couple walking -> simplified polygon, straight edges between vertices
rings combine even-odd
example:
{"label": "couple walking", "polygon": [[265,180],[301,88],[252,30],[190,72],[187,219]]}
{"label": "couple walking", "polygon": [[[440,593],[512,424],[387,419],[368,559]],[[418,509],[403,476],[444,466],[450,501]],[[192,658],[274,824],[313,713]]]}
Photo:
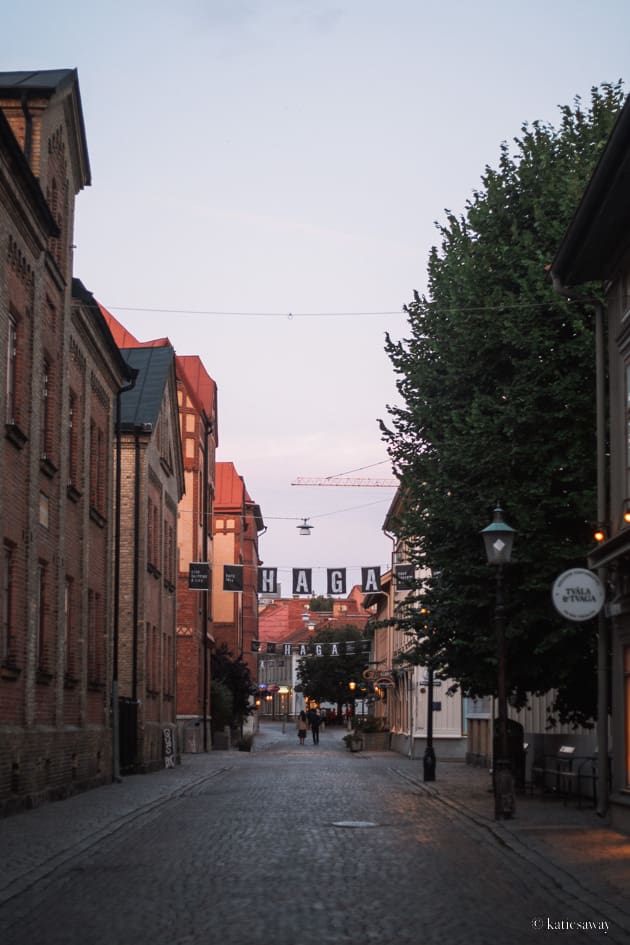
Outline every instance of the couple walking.
{"label": "couple walking", "polygon": [[300,744],[305,744],[306,735],[309,728],[310,728],[313,740],[313,744],[319,744],[319,729],[321,722],[321,717],[318,709],[312,708],[307,713],[303,710],[301,711],[296,724]]}

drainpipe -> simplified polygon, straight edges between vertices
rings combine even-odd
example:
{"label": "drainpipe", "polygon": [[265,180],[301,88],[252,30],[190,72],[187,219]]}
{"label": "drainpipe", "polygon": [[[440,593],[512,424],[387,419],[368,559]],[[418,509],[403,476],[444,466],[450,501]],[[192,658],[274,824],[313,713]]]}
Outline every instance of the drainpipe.
{"label": "drainpipe", "polygon": [[138,653],[138,625],[139,603],[139,573],[140,519],[140,437],[141,427],[135,425],[134,431],[135,466],[134,499],[134,550],[133,573],[133,604],[132,627],[132,699],[135,705],[137,701]]}
{"label": "drainpipe", "polygon": [[[597,516],[598,524],[609,522],[606,472],[605,351],[605,337],[604,332],[605,310],[600,300],[589,296],[579,296],[562,284],[556,275],[551,271],[553,287],[558,294],[570,300],[591,306],[595,310],[596,382],[597,491]],[[604,607],[598,614],[597,663],[598,696],[597,703],[597,724],[598,756],[597,760],[598,784],[597,815],[603,818],[606,814],[608,807],[608,655],[609,648],[607,623]],[[602,584],[606,588],[606,567],[598,567],[597,574]]]}
{"label": "drainpipe", "polygon": [[112,775],[114,782],[121,783],[120,766],[119,696],[119,638],[120,616],[120,560],[121,538],[121,492],[122,468],[121,447],[122,443],[121,422],[121,396],[135,387],[137,373],[134,369],[130,383],[120,388],[116,396],[116,409],[115,432],[116,441],[115,496],[114,572],[113,604],[112,679],[111,693],[112,707]]}
{"label": "drainpipe", "polygon": [[24,92],[21,99],[21,106],[25,121],[24,146],[24,155],[29,165],[31,164],[32,142],[32,132],[33,124],[32,115],[28,106],[27,96]]}
{"label": "drainpipe", "polygon": [[[209,684],[208,661],[209,657],[208,652],[208,596],[210,592],[209,585],[203,595],[202,618],[202,626],[203,640],[202,644],[203,660],[202,688],[203,710],[203,751],[208,752],[208,735],[207,731],[208,717],[208,694]],[[211,423],[206,419],[204,425],[203,493],[202,508],[202,560],[208,563],[208,517],[209,513],[208,502],[209,446],[209,437],[211,430]]]}
{"label": "drainpipe", "polygon": [[[387,595],[388,599],[387,608],[387,618],[392,620],[395,610],[395,596],[396,592],[395,571],[395,560],[396,536],[383,528],[382,530],[385,536],[392,541],[391,560],[391,593]],[[411,707],[411,698],[408,702],[409,726],[409,746],[408,750],[409,758],[413,759],[413,721],[412,717],[413,711]],[[393,651],[388,644],[389,650],[387,660],[389,666],[393,666]],[[415,679],[413,667],[409,684],[409,689],[411,690]],[[387,720],[390,726],[392,721],[389,717],[390,706],[388,701],[387,714]],[[388,637],[389,642],[391,643],[391,637]],[[401,701],[397,697],[397,702]]]}

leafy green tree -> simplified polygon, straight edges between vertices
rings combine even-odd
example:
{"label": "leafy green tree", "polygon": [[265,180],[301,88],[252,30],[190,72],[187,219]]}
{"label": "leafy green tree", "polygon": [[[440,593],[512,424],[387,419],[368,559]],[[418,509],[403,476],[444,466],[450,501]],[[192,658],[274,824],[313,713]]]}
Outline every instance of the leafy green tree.
{"label": "leafy green tree", "polygon": [[308,602],[308,605],[311,612],[333,612],[333,599],[322,595],[311,598]]}
{"label": "leafy green tree", "polygon": [[[367,654],[362,652],[347,653],[342,652],[338,655],[310,655],[301,659],[298,664],[297,674],[302,686],[304,695],[308,698],[320,702],[324,701],[336,703],[340,715],[342,703],[347,701],[350,694],[349,685],[350,681],[361,682],[363,672],[368,666]],[[312,644],[349,641],[358,642],[364,640],[362,632],[352,625],[347,626],[323,627],[316,630],[312,639]]]}
{"label": "leafy green tree", "polygon": [[210,691],[211,701],[211,725],[213,733],[221,733],[226,726],[233,727],[234,720],[233,703],[233,695],[231,690],[225,683],[212,678]]}
{"label": "leafy green tree", "polygon": [[[212,685],[211,692],[213,721],[216,715],[217,707],[220,707],[221,722],[220,726],[221,730],[227,724],[235,729],[240,727],[249,714],[253,711],[253,705],[250,697],[256,692],[248,665],[239,657],[235,659],[225,643],[213,652],[211,659],[211,669]],[[231,701],[226,699],[223,689],[227,689],[231,697]],[[224,718],[228,712],[231,718]],[[215,693],[217,701],[216,706],[214,701]]]}
{"label": "leafy green tree", "polygon": [[427,297],[416,294],[408,306],[409,338],[398,342],[387,337],[386,348],[396,373],[402,405],[389,407],[390,421],[381,424],[390,455],[405,487],[406,510],[399,523],[400,534],[408,540],[413,560],[433,573],[421,590],[430,615],[429,629],[416,633],[418,595],[412,596],[400,623],[417,636],[419,651],[472,695],[492,694],[496,685],[496,651],[493,620],[495,586],[493,569],[487,565],[479,531],[489,523],[496,501],[504,506],[506,519],[517,531],[512,564],[506,571],[508,602],[508,682],[514,698],[523,705],[526,693],[558,688],[557,716],[577,722],[595,716],[595,625],[562,622],[551,605],[550,588],[556,576],[570,566],[584,566],[595,517],[594,315],[588,307],[571,304],[554,293],[545,275],[621,107],[623,97],[620,83],[592,89],[588,107],[578,100],[562,109],[559,127],[537,122],[523,125],[520,137],[501,146],[497,168],[487,168],[461,216],[446,210],[446,222],[438,226],[441,242],[429,255]]}

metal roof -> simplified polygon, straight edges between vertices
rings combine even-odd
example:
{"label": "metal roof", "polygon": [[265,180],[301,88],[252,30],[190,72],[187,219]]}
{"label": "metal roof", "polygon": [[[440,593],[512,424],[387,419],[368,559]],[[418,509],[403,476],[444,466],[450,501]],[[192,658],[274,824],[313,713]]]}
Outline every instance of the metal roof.
{"label": "metal roof", "polygon": [[123,393],[121,397],[121,420],[123,427],[128,428],[150,424],[153,430],[156,425],[164,396],[169,373],[174,361],[174,351],[172,347],[122,348],[121,353],[128,365],[138,371],[138,375],[135,386],[130,390]]}
{"label": "metal roof", "polygon": [[0,89],[8,91],[13,88],[17,90],[27,89],[31,91],[38,91],[50,93],[66,85],[70,86],[75,80],[77,76],[77,69],[58,69],[54,70],[0,72]]}

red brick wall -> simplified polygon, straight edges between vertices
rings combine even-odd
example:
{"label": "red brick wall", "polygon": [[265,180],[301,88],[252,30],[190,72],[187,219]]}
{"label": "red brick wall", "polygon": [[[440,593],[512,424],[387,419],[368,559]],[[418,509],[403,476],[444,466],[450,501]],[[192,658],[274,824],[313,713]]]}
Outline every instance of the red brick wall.
{"label": "red brick wall", "polygon": [[[111,660],[112,422],[115,390],[122,381],[109,357],[94,342],[93,314],[71,311],[69,272],[66,279],[46,252],[49,234],[39,228],[29,195],[16,186],[15,201],[0,203],[0,343],[3,360],[6,356],[9,310],[18,320],[19,334],[16,424],[0,442],[0,468],[3,479],[0,501],[0,539],[13,550],[11,626],[13,635],[8,656],[0,664],[0,806],[10,810],[111,779],[108,668]],[[33,169],[47,168],[48,156],[57,148],[57,173],[73,172],[62,160],[69,149],[62,102],[58,102],[33,130]],[[89,507],[89,446],[84,435],[92,415],[99,418],[106,441],[103,499],[96,518]],[[87,627],[88,591],[99,596],[101,609],[98,642],[101,654],[101,678],[88,683]],[[74,193],[83,185],[69,178],[64,207],[66,231],[56,257],[63,267],[69,259]],[[76,476],[70,475],[70,389],[74,395],[77,461]],[[37,618],[40,562],[46,565],[42,646],[38,647],[40,627]],[[66,582],[72,586],[70,650],[66,646]],[[5,384],[0,385],[0,410],[4,421],[7,416]],[[43,363],[48,363],[48,381],[44,400]],[[0,584],[0,605],[4,606],[4,580]],[[0,176],[7,170],[0,152]]]}

